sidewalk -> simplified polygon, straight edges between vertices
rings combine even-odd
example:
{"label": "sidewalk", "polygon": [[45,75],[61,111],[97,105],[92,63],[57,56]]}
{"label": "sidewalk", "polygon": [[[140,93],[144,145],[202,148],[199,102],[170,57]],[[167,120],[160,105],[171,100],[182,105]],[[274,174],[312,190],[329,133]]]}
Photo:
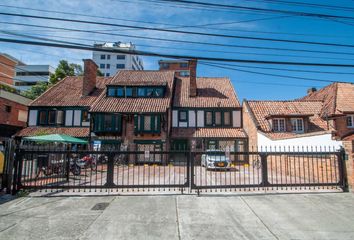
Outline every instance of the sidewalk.
{"label": "sidewalk", "polygon": [[281,194],[237,195],[203,195],[199,197],[192,195],[128,196],[62,197],[29,197],[19,198],[0,204],[0,239],[119,239],[249,239],[354,239],[354,193],[314,193],[312,194]]}

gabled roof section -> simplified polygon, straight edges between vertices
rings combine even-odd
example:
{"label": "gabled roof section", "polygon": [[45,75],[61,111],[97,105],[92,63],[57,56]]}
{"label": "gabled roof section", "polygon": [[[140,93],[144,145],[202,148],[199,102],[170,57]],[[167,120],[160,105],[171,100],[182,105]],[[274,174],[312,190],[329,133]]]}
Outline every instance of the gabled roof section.
{"label": "gabled roof section", "polygon": [[97,101],[92,107],[90,111],[97,112],[108,112],[145,113],[155,113],[166,112],[169,107],[170,107],[172,99],[172,93],[175,75],[175,71],[145,71],[123,70],[117,73],[108,84],[109,85],[145,86],[166,86],[166,92],[164,98],[127,98],[107,97],[106,92],[101,93]]}
{"label": "gabled roof section", "polygon": [[264,132],[265,134],[274,139],[287,138],[307,134],[299,134],[290,132],[282,133],[276,133],[272,132],[270,121],[270,116],[279,117],[309,117],[308,133],[312,133],[316,132],[327,131],[327,122],[321,118],[320,114],[323,104],[321,101],[258,101],[244,101],[254,119],[253,120],[260,131]]}
{"label": "gabled roof section", "polygon": [[97,99],[100,94],[104,92],[105,86],[112,78],[97,77],[96,82],[96,88],[90,95],[86,96],[82,96],[82,88],[83,76],[71,76],[65,78],[50,88],[39,97],[32,102],[29,106],[50,106],[54,107],[77,106],[81,106],[90,107]]}
{"label": "gabled roof section", "polygon": [[198,77],[196,81],[197,85],[197,97],[190,97],[190,79],[186,77],[181,77],[176,79],[176,85],[174,103],[174,107],[209,108],[225,107],[230,108],[240,107],[240,103],[235,92],[232,84],[229,78],[224,77],[220,78],[208,77]]}
{"label": "gabled roof section", "polygon": [[348,112],[354,112],[354,84],[350,83],[333,83],[300,99],[303,100],[318,100],[323,102],[323,107],[321,113],[323,117],[327,116],[338,115]]}

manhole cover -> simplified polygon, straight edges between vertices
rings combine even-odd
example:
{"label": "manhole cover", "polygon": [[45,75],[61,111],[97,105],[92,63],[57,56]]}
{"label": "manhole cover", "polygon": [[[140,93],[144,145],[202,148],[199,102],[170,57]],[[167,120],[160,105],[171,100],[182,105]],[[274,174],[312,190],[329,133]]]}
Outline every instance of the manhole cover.
{"label": "manhole cover", "polygon": [[98,203],[93,206],[91,210],[104,210],[108,207],[109,203],[105,202],[101,203]]}

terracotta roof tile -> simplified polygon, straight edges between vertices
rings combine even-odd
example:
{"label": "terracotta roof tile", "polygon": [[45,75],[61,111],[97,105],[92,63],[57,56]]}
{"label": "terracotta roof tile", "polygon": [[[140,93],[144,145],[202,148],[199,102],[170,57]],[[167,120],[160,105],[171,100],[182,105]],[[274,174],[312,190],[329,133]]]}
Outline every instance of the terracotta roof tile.
{"label": "terracotta roof tile", "polygon": [[82,96],[82,85],[83,77],[76,77],[67,77],[60,81],[49,89],[39,97],[32,102],[29,106],[91,106],[101,93],[104,92],[105,84],[111,80],[111,78],[98,77],[96,87],[98,88],[88,96]]}
{"label": "terracotta roof tile", "polygon": [[334,83],[329,85],[300,99],[303,100],[318,100],[323,101],[323,107],[321,113],[322,116],[329,116],[338,114],[342,114],[345,112],[354,112],[354,84],[350,83]]}
{"label": "terracotta roof tile", "polygon": [[189,88],[190,82],[189,78],[183,77],[176,79],[176,85],[174,103],[174,107],[236,107],[240,107],[240,104],[233,87],[229,78],[214,78],[198,77],[196,83],[197,81],[197,97],[190,97],[189,92]]}
{"label": "terracotta roof tile", "polygon": [[319,132],[327,131],[327,124],[325,120],[321,118],[320,113],[323,105],[321,101],[247,101],[248,106],[250,107],[251,113],[255,117],[256,123],[261,131],[268,135],[270,137],[274,139],[290,138],[296,136],[307,134],[307,133],[302,134],[287,132],[276,133],[272,132],[270,121],[268,120],[269,116],[278,116],[291,117],[298,116],[309,117],[308,133]]}
{"label": "terracotta roof tile", "polygon": [[116,74],[113,78],[108,85],[118,85],[122,84],[135,85],[141,85],[150,84],[153,80],[158,86],[163,84],[167,86],[166,95],[162,98],[125,98],[107,97],[105,92],[103,92],[93,106],[92,105],[91,111],[96,112],[129,112],[133,113],[146,112],[165,112],[170,107],[172,96],[172,91],[174,80],[174,71],[138,71],[124,70]]}
{"label": "terracotta roof tile", "polygon": [[47,134],[64,134],[75,137],[89,137],[89,132],[90,132],[88,127],[28,127],[19,131],[16,135],[16,136],[20,137],[40,135]]}
{"label": "terracotta roof tile", "polygon": [[179,138],[245,138],[247,137],[243,129],[239,128],[172,128],[172,137]]}

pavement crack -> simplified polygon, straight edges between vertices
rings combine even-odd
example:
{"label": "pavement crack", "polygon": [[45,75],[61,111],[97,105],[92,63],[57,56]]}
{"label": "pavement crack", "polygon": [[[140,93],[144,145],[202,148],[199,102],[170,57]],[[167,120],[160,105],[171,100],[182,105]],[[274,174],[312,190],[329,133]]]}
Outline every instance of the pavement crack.
{"label": "pavement crack", "polygon": [[277,236],[265,223],[253,209],[241,195],[240,198],[252,212],[259,220],[269,232],[270,234],[274,236],[275,239],[279,240],[279,238]]}
{"label": "pavement crack", "polygon": [[178,239],[181,240],[180,229],[179,217],[178,206],[178,197],[175,197],[175,203],[176,215],[176,219],[177,229]]}
{"label": "pavement crack", "polygon": [[13,223],[13,224],[1,230],[0,229],[0,233],[5,231],[17,225],[17,223]]}

